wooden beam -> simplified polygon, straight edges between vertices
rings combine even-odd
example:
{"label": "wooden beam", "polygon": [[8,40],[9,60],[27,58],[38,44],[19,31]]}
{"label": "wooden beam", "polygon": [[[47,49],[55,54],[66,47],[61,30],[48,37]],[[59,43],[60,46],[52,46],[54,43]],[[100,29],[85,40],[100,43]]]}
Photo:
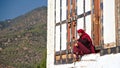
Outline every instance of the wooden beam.
{"label": "wooden beam", "polygon": [[[76,16],[76,20],[77,19],[84,17],[84,13],[81,14]],[[66,20],[61,21],[61,24],[66,24],[68,21],[68,19]],[[87,16],[91,14],[91,11],[89,11],[85,13],[85,16]],[[56,26],[59,26],[60,24],[60,22],[56,23]],[[71,17],[71,22],[73,20]]]}
{"label": "wooden beam", "polygon": [[[101,32],[100,34],[101,30],[101,26],[100,17],[101,16],[100,9],[100,0],[93,0],[92,3],[92,34],[93,42],[95,46],[96,47],[100,45],[101,36]],[[94,6],[94,7],[93,8],[93,6]]]}

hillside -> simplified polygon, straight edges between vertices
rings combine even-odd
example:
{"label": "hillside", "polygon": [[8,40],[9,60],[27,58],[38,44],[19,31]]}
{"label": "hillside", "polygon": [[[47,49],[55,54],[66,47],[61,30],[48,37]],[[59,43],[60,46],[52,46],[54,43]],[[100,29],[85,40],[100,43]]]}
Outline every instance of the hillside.
{"label": "hillside", "polygon": [[45,7],[39,7],[27,13],[16,18],[3,21],[0,21],[0,68],[2,67],[7,68],[7,67],[14,68],[34,68],[40,64],[41,60],[43,60],[45,56],[46,51],[46,47],[47,25],[47,8]]}

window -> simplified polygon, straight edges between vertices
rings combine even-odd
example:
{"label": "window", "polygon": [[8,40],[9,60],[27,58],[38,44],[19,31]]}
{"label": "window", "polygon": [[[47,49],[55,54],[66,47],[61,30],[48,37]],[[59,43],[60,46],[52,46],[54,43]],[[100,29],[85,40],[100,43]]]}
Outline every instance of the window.
{"label": "window", "polygon": [[[73,39],[72,37],[73,33],[75,37],[79,37],[77,35],[77,31],[76,33],[77,29],[83,28],[81,29],[86,29],[86,33],[87,32],[91,35],[91,18],[90,14],[91,14],[90,8],[91,10],[90,6],[91,2],[90,4],[90,0],[87,1],[83,0],[72,0],[74,1],[70,0],[55,0],[55,47],[54,45],[55,51],[55,64],[72,63],[73,61],[73,55],[72,50],[73,46],[72,45],[74,44],[71,44]],[[72,32],[72,24],[70,26],[69,33],[68,30],[68,23],[71,23],[73,22],[73,18],[75,18],[75,22],[74,20],[76,26]],[[72,17],[73,12],[77,15],[73,16]],[[70,19],[69,19],[68,18],[69,12],[71,16],[70,15]],[[68,38],[69,36],[69,40],[68,42]],[[69,20],[70,20],[70,22],[68,21]]]}
{"label": "window", "polygon": [[[73,61],[73,52],[72,50],[74,43],[73,44],[74,37],[77,38],[78,38],[77,34],[77,30],[81,28],[85,30],[91,37],[92,39],[96,50],[100,50],[101,55],[105,55],[106,54],[120,52],[120,47],[118,47],[120,39],[119,40],[120,33],[119,29],[120,27],[118,25],[120,20],[119,20],[118,16],[120,15],[118,11],[120,9],[117,9],[114,13],[114,6],[113,6],[114,4],[113,0],[110,2],[109,1],[109,0],[74,0],[55,0],[55,35],[54,41],[55,41],[54,49],[55,51],[55,64],[63,64],[72,63]],[[114,17],[112,17],[108,15],[112,15]],[[114,16],[116,16],[117,19],[116,20]],[[118,7],[116,4],[115,6],[117,6],[116,8]],[[116,11],[116,15],[114,14]],[[111,4],[107,4],[109,3],[111,3]],[[113,4],[112,6],[110,5]],[[103,7],[104,4],[104,8]],[[107,6],[109,5],[109,7]],[[104,9],[104,13],[103,12]],[[113,11],[111,11],[112,9]],[[104,18],[103,16],[104,15]],[[112,46],[113,45],[115,46]]]}

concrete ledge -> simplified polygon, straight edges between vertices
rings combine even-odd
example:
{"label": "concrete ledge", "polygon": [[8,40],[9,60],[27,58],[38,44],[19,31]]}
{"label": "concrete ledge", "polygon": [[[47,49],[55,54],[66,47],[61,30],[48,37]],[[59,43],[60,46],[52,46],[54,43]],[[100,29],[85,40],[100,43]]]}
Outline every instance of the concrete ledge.
{"label": "concrete ledge", "polygon": [[73,64],[68,64],[54,65],[54,68],[119,68],[120,66],[119,62],[120,64],[120,53],[116,54],[111,54],[102,56],[101,57],[99,53],[96,54],[92,54],[83,56],[81,60],[82,61],[71,63]]}

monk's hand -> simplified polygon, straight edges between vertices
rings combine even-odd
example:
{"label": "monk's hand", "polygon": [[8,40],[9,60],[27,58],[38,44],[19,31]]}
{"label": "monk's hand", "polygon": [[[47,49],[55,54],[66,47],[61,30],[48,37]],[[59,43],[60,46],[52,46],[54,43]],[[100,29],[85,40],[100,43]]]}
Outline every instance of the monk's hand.
{"label": "monk's hand", "polygon": [[76,44],[75,42],[75,46],[78,46],[77,42]]}

